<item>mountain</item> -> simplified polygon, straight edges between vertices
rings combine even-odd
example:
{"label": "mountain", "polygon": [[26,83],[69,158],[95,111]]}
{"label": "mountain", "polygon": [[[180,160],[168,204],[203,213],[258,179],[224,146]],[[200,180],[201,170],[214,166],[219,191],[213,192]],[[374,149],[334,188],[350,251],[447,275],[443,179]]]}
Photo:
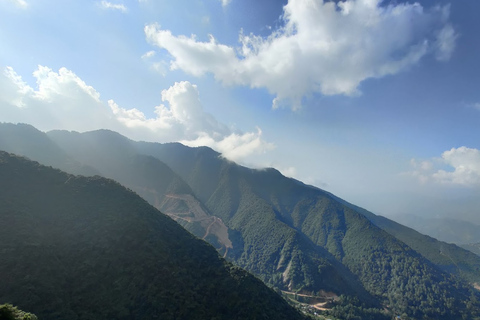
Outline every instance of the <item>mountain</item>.
{"label": "mountain", "polygon": [[[315,252],[325,257],[321,248],[325,250],[357,277],[368,292],[399,312],[407,310],[409,314],[417,317],[454,318],[460,315],[447,314],[452,311],[452,307],[441,307],[450,299],[456,300],[459,308],[473,292],[407,245],[375,225],[361,212],[328,193],[321,190],[284,177],[275,169],[255,170],[242,167],[222,159],[214,152],[206,148],[191,149],[177,144],[164,145],[141,143],[140,151],[157,157],[165,162],[186,181],[212,214],[221,218],[230,229],[232,234],[239,234],[240,241],[233,241],[233,247],[240,247],[233,259],[238,264],[258,275],[265,281],[276,286],[286,285],[291,289],[315,291],[323,286],[316,280],[332,277],[321,269],[312,269],[312,263],[306,259],[311,254],[302,243],[289,252],[286,240],[280,236],[290,232],[307,241],[316,248]],[[443,296],[438,292],[446,292],[454,286],[462,292],[457,298]],[[476,281],[479,276],[479,269],[474,269],[470,274]],[[301,252],[302,256],[297,258],[290,253]],[[316,260],[314,266],[322,266]],[[456,250],[467,253],[456,246]]]}
{"label": "mountain", "polygon": [[85,166],[68,156],[65,152],[44,133],[30,125],[26,124],[20,124],[0,123],[0,150],[16,154],[22,155],[31,159],[34,159],[45,165],[55,167],[74,174],[87,175],[94,175],[99,173],[91,167]]}
{"label": "mountain", "polygon": [[443,217],[444,218],[431,218],[421,217],[414,215],[399,215],[392,218],[400,223],[415,229],[420,232],[431,236],[437,239],[450,243],[460,244],[480,242],[480,226],[474,223],[456,219]]}
{"label": "mountain", "polygon": [[[48,132],[47,136],[69,156],[83,165],[93,167],[102,175],[116,180],[136,192],[197,236],[210,242],[227,259],[255,274],[266,283],[287,292],[295,292],[315,298],[342,301],[355,305],[354,313],[367,319],[385,318],[384,311],[418,319],[473,319],[479,313],[478,294],[471,284],[480,281],[479,263],[480,258],[459,247],[446,245],[393,222],[350,204],[327,192],[283,176],[274,169],[255,170],[240,166],[223,158],[217,153],[206,147],[190,148],[177,143],[161,144],[132,141],[114,132],[101,130],[85,133],[58,131]],[[352,311],[337,305],[330,312],[334,315],[348,318]],[[367,310],[376,310],[375,315],[367,314]]]}
{"label": "mountain", "polygon": [[461,247],[474,253],[478,255],[480,255],[480,243],[475,243],[471,244],[467,244],[461,245]]}
{"label": "mountain", "polygon": [[376,225],[389,233],[409,246],[431,262],[437,267],[442,270],[459,276],[472,283],[479,283],[480,269],[480,258],[465,248],[438,240],[429,236],[424,235],[413,229],[386,218],[382,216],[376,215],[362,208],[353,205],[343,200],[336,198],[341,202],[365,216]]}
{"label": "mountain", "polygon": [[[114,132],[103,130],[83,134],[61,131],[52,131],[47,134],[70,155],[82,163],[93,166],[106,176],[121,182],[147,199],[159,209],[172,217],[194,234],[211,242],[224,255],[255,274],[271,285],[288,290],[297,289],[306,282],[304,275],[295,275],[297,267],[288,266],[289,261],[309,260],[308,264],[316,267],[323,265],[323,277],[315,271],[306,271],[309,282],[316,281],[320,285],[312,285],[310,289],[333,291],[362,297],[369,303],[376,300],[368,294],[356,277],[326,250],[314,244],[302,234],[275,219],[265,220],[269,227],[262,231],[264,225],[257,223],[247,215],[251,227],[256,226],[262,237],[249,244],[240,231],[225,225],[226,218],[220,214],[213,214],[203,199],[203,192],[220,186],[214,177],[218,174],[213,171],[225,160],[218,159],[218,154],[214,153],[214,157],[199,165],[203,165],[195,179],[188,179],[187,183],[184,176],[177,175],[175,186],[183,186],[165,193],[166,188],[156,188],[149,182],[132,183],[132,179],[126,179],[124,172],[129,171],[132,176],[143,177],[149,181],[156,181],[161,176],[165,176],[165,183],[172,180],[175,173],[165,165],[151,168],[150,174],[139,174],[140,167],[132,166],[131,160],[135,150],[144,157],[158,158],[138,151],[142,144],[134,142]],[[183,152],[192,150],[179,144],[168,144],[166,148],[171,147],[177,149],[167,153],[175,158],[173,162],[190,164],[187,162],[196,158]],[[272,250],[277,250],[278,243],[282,243],[286,256],[274,269],[269,260],[260,261],[267,255],[277,255],[276,251],[269,252],[267,244],[272,243]],[[255,257],[243,257],[249,263],[240,263],[240,258],[245,246],[256,248]],[[208,148],[197,148],[193,152],[214,152]],[[143,184],[149,184],[150,188],[139,188]],[[221,201],[227,199],[220,195]],[[298,268],[305,264],[299,263]],[[130,164],[130,170],[125,169]],[[196,193],[191,188],[197,188]],[[250,169],[239,167],[246,170]]]}
{"label": "mountain", "polygon": [[0,152],[0,218],[3,226],[0,235],[0,301],[8,302],[35,313],[41,319],[303,319],[300,315],[279,296],[257,279],[222,259],[211,246],[188,233],[179,225],[155,209],[137,195],[114,181],[99,177],[74,176],[11,154]]}

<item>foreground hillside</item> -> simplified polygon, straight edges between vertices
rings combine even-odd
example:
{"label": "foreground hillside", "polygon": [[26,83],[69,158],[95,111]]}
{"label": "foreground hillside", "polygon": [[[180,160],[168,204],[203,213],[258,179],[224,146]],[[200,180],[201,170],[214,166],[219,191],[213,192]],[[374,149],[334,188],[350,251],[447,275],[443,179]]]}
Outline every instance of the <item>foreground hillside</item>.
{"label": "foreground hillside", "polygon": [[25,312],[9,304],[2,304],[4,305],[0,305],[0,319],[3,320],[37,320],[36,316],[30,313]]}
{"label": "foreground hillside", "polygon": [[[114,179],[136,192],[153,205],[173,218],[193,234],[210,242],[227,259],[255,274],[265,282],[286,292],[297,292],[313,297],[315,301],[334,299],[338,304],[327,312],[349,319],[354,315],[366,319],[384,319],[394,315],[402,315],[402,319],[476,319],[480,310],[478,292],[473,289],[473,283],[480,281],[480,257],[456,246],[443,243],[350,204],[329,193],[283,176],[275,169],[255,170],[243,167],[221,158],[219,154],[208,148],[191,148],[178,144],[162,144],[134,142],[114,132],[102,130],[84,133],[58,131],[50,132],[46,135],[74,164],[92,169],[106,177]],[[21,138],[16,140],[15,150],[20,150]]]}
{"label": "foreground hillside", "polygon": [[156,210],[135,194],[113,181],[98,177],[89,178],[74,176],[4,152],[0,152],[0,218],[3,226],[0,235],[0,301],[11,303],[34,313],[41,319],[302,319],[300,315],[276,294],[251,275],[221,259],[212,247],[190,235],[176,223]]}

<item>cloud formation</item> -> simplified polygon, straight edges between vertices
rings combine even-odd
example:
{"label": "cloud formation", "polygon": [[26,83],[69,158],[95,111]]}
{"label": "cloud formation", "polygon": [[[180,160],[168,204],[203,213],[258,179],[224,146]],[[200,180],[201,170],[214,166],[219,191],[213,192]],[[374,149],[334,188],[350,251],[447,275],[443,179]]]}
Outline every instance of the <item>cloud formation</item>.
{"label": "cloud formation", "polygon": [[480,185],[480,150],[463,146],[459,148],[453,148],[450,150],[443,152],[442,159],[444,163],[453,168],[453,171],[439,170],[433,174],[433,178],[437,181],[441,183],[456,184],[468,186]]}
{"label": "cloud formation", "polygon": [[210,114],[204,111],[199,98],[198,88],[189,82],[179,82],[162,92],[162,104],[155,107],[155,117],[149,118],[141,110],[121,108],[113,99],[105,103],[100,98],[100,94],[70,70],[63,68],[56,72],[47,67],[41,66],[32,74],[36,80],[37,89],[30,87],[11,67],[6,67],[0,78],[0,122],[23,122],[31,124],[42,130],[62,129],[80,131],[86,131],[105,128],[117,131],[133,139],[161,142],[179,141],[192,146],[208,145],[228,158],[237,161],[253,153],[262,153],[274,147],[262,139],[261,129],[246,133],[235,131],[218,121]]}
{"label": "cloud formation", "polygon": [[433,163],[430,161],[418,161],[415,159],[411,159],[410,164],[412,168],[412,170],[404,174],[417,178],[420,183],[424,184],[430,181],[431,173],[431,171],[433,167]]}
{"label": "cloud formation", "polygon": [[106,1],[102,1],[98,4],[104,9],[107,9],[116,10],[120,11],[124,13],[127,12],[127,8],[125,5],[121,4],[116,4]]}
{"label": "cloud formation", "polygon": [[42,130],[47,130],[55,128],[83,131],[97,129],[109,120],[108,110],[100,100],[100,95],[93,87],[89,86],[71,71],[62,67],[57,73],[46,67],[40,66],[33,73],[37,86],[36,90],[24,82],[21,78],[11,67],[7,67],[0,78],[0,99],[2,112],[1,121],[30,123]]}
{"label": "cloud formation", "polygon": [[24,0],[10,0],[10,2],[12,2],[16,5],[21,8],[26,8],[28,7],[28,3]]}
{"label": "cloud formation", "polygon": [[164,61],[160,60],[161,61],[155,61],[151,60],[155,57],[156,53],[156,52],[152,50],[147,52],[141,56],[141,59],[149,64],[151,69],[165,77],[167,73],[168,68],[168,64]]}
{"label": "cloud formation", "polygon": [[437,46],[436,55],[437,60],[442,61],[448,61],[451,57],[454,51],[455,47],[456,40],[458,36],[455,32],[453,27],[449,24],[441,29],[437,36],[436,45]]}
{"label": "cloud formation", "polygon": [[448,22],[450,7],[446,6],[426,10],[418,3],[397,3],[383,4],[381,0],[348,0],[339,2],[318,0],[290,0],[284,7],[284,27],[273,31],[269,37],[240,34],[239,39],[241,46],[237,48],[218,43],[211,34],[208,42],[197,41],[195,37],[177,36],[155,24],[147,25],[144,30],[148,42],[169,52],[172,57],[170,69],[180,69],[195,76],[212,73],[217,80],[227,85],[244,85],[256,88],[265,88],[275,96],[274,107],[284,99],[298,107],[303,97],[312,93],[320,93],[324,95],[356,95],[361,82],[370,78],[377,78],[398,73],[417,63],[425,55],[433,52],[438,60],[447,61],[454,51],[457,34]]}
{"label": "cloud formation", "polygon": [[220,0],[222,4],[223,7],[227,6],[231,1],[232,0]]}
{"label": "cloud formation", "polygon": [[[407,174],[418,178],[421,183],[431,182],[446,185],[459,185],[469,187],[480,186],[480,150],[463,146],[458,148],[453,148],[442,153],[441,158],[418,162],[418,161],[412,158],[411,163],[413,170]],[[446,166],[447,168],[439,169]]]}

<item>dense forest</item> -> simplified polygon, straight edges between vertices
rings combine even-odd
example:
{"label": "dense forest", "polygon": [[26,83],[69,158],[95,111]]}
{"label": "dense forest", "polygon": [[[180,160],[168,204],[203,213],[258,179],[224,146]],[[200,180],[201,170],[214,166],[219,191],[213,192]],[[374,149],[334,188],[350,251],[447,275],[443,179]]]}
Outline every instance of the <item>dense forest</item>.
{"label": "dense forest", "polygon": [[[199,238],[207,240],[228,260],[252,273],[272,287],[285,292],[298,293],[321,298],[327,295],[335,301],[325,312],[340,319],[388,319],[395,315],[406,319],[474,319],[480,316],[479,292],[472,285],[480,281],[480,257],[457,246],[439,241],[344,201],[325,191],[285,177],[273,169],[256,170],[240,166],[224,159],[210,148],[191,148],[178,144],[161,144],[132,141],[114,132],[103,130],[85,133],[53,131],[46,134],[26,125],[1,125],[0,147],[73,173],[81,171],[95,173],[115,180],[134,191]],[[31,135],[44,144],[44,148],[32,148],[23,140]],[[51,152],[49,158],[44,155],[44,149]]]}
{"label": "dense forest", "polygon": [[0,320],[37,320],[37,317],[31,313],[25,312],[10,304],[4,304],[0,305]]}
{"label": "dense forest", "polygon": [[0,152],[0,217],[3,227],[0,236],[0,300],[33,312],[42,319],[302,319],[301,315],[272,290],[243,270],[227,262],[207,243],[192,236],[172,220],[159,212],[137,195],[114,181],[99,177],[74,176],[4,152]]}

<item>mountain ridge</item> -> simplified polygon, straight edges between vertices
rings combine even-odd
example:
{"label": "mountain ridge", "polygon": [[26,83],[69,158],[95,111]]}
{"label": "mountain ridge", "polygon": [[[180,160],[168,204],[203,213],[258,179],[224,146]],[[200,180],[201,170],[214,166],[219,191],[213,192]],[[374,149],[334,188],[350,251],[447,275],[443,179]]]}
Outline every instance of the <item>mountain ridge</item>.
{"label": "mountain ridge", "polygon": [[33,312],[41,319],[106,319],[254,319],[303,319],[286,302],[251,275],[220,258],[215,250],[205,242],[196,238],[152,207],[144,200],[115,181],[96,176],[88,177],[74,176],[4,152],[0,152],[0,216],[4,224],[9,226],[0,233],[0,273],[9,277],[0,277],[0,301],[7,301]]}
{"label": "mountain ridge", "polygon": [[[399,228],[400,235],[394,236],[385,225],[372,221],[374,215],[352,205],[319,188],[306,185],[296,180],[284,177],[274,169],[257,170],[243,167],[224,159],[216,152],[206,147],[190,148],[177,143],[161,144],[133,141],[114,133],[125,145],[113,143],[89,149],[88,143],[81,147],[67,138],[71,133],[58,131],[46,134],[71,156],[76,159],[91,159],[85,165],[95,166],[94,158],[114,147],[109,168],[114,168],[132,153],[154,158],[162,162],[190,188],[191,196],[202,204],[206,215],[219,218],[228,229],[228,238],[232,244],[232,248],[221,252],[230,260],[252,272],[268,284],[281,288],[307,292],[314,294],[324,289],[359,298],[361,303],[371,307],[387,306],[391,312],[429,319],[451,319],[478,312],[475,299],[471,301],[472,289],[451,275],[465,276],[457,270],[467,270],[478,260],[464,261],[467,267],[456,270],[443,269],[439,262],[434,263],[425,257],[426,253],[398,239],[401,235],[408,234],[404,228]],[[106,143],[111,132],[98,131],[84,134],[74,134],[78,138],[90,140],[96,135],[104,135],[97,142],[102,140]],[[205,226],[181,223],[200,238],[205,234]],[[146,171],[144,184],[152,176],[156,166]],[[477,270],[470,270],[474,278],[480,276]],[[453,251],[464,252],[459,247],[451,247]],[[424,236],[418,234],[419,241],[426,241]],[[207,239],[218,248],[215,239]],[[459,261],[464,260],[463,254],[458,254]],[[430,244],[427,251],[435,246]]]}

